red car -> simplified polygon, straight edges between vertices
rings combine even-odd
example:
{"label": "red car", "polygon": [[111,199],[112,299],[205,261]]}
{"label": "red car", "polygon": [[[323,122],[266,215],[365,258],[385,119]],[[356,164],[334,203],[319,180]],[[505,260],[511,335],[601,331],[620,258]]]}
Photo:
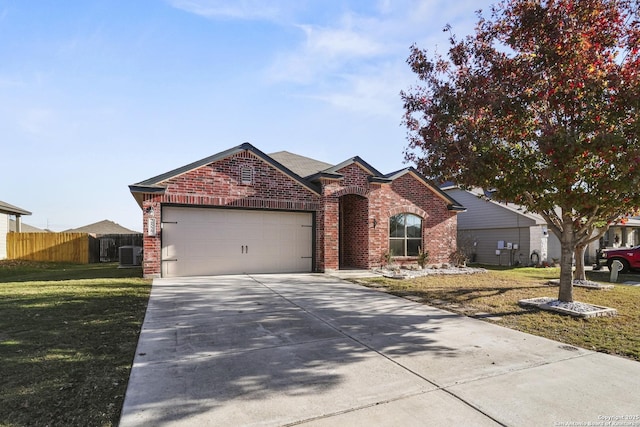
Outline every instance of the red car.
{"label": "red car", "polygon": [[634,269],[640,269],[640,246],[629,248],[621,248],[607,249],[603,250],[602,256],[606,261],[607,267],[611,270],[613,261],[617,260],[621,262],[623,267],[622,268],[621,273],[626,273]]}

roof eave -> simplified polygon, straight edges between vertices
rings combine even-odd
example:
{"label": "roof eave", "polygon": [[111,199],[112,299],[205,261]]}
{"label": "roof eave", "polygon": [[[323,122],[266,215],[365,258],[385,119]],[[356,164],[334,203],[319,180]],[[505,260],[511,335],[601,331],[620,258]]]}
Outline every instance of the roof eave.
{"label": "roof eave", "polygon": [[345,178],[342,174],[327,172],[322,171],[307,177],[307,180],[311,182],[318,183],[322,179],[341,180]]}
{"label": "roof eave", "polygon": [[0,202],[0,212],[2,212],[11,215],[32,215],[32,212],[26,210],[10,204],[5,202]]}
{"label": "roof eave", "polygon": [[162,194],[166,191],[166,187],[154,186],[149,186],[134,184],[129,186],[130,191],[140,208],[142,208],[144,195],[147,194],[153,194],[155,195]]}
{"label": "roof eave", "polygon": [[392,182],[393,180],[389,178],[378,176],[369,176],[367,180],[371,183],[384,184],[388,184]]}
{"label": "roof eave", "polygon": [[129,188],[132,193],[158,194],[164,193],[166,191],[166,187],[156,186],[148,186],[136,184],[132,184],[134,185],[129,185]]}
{"label": "roof eave", "polygon": [[22,209],[4,209],[0,208],[0,212],[10,215],[22,216],[23,215],[32,215],[32,212],[27,211]]}
{"label": "roof eave", "polygon": [[462,212],[466,212],[467,210],[467,208],[461,205],[455,204],[450,204],[446,206],[449,211]]}

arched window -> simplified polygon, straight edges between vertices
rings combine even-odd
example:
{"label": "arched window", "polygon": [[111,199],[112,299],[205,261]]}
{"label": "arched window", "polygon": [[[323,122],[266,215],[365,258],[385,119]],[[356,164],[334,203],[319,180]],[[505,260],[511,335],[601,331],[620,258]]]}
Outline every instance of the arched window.
{"label": "arched window", "polygon": [[422,244],[422,220],[419,216],[408,213],[401,213],[390,218],[389,247],[393,256],[418,256],[418,249]]}

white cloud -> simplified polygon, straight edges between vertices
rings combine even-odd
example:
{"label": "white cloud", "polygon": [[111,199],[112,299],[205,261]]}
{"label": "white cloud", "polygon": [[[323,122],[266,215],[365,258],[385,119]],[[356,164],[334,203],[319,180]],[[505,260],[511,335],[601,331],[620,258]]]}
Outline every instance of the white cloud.
{"label": "white cloud", "polygon": [[265,68],[264,75],[268,83],[281,85],[294,84],[294,96],[310,97],[327,103],[337,108],[359,113],[398,116],[399,92],[413,81],[408,67],[405,62],[411,45],[415,43],[432,51],[436,49],[443,53],[447,50],[447,35],[440,30],[447,24],[453,24],[455,32],[462,36],[472,31],[476,18],[474,11],[490,0],[468,0],[452,2],[445,0],[380,0],[374,3],[341,3],[341,8],[330,2],[317,5],[315,10],[310,10],[310,3],[302,1],[277,0],[266,2],[258,0],[240,0],[232,3],[219,0],[168,0],[175,7],[210,18],[222,18],[273,21],[281,25],[299,29],[299,40],[275,53],[272,62]]}
{"label": "white cloud", "polygon": [[445,25],[452,24],[454,33],[461,37],[472,32],[477,18],[474,12],[481,7],[488,9],[489,0],[469,0],[453,2],[442,0],[382,0],[375,3],[375,8],[364,11],[345,11],[325,25],[298,25],[304,31],[304,39],[293,51],[280,52],[267,72],[272,81],[282,83],[291,82],[306,86],[314,98],[322,100],[338,108],[370,114],[399,116],[401,106],[398,92],[416,81],[405,62],[409,52],[409,48],[414,42],[432,52],[436,50],[444,54],[448,48],[448,34],[441,32]]}
{"label": "white cloud", "polygon": [[255,20],[280,21],[294,10],[299,2],[292,0],[266,1],[260,0],[236,0],[232,2],[225,0],[167,0],[170,5],[176,8],[208,18],[225,18],[230,19]]}
{"label": "white cloud", "polygon": [[400,90],[408,86],[412,80],[412,74],[401,64],[391,62],[384,64],[377,64],[369,70],[356,73],[340,75],[340,82],[319,91],[308,94],[309,98],[320,100],[338,109],[369,116],[389,117],[400,122],[402,105],[399,95]]}
{"label": "white cloud", "polygon": [[304,34],[304,41],[293,51],[282,52],[277,56],[267,72],[268,79],[273,82],[292,82],[300,84],[310,84],[322,80],[335,71],[339,72],[348,64],[376,57],[384,53],[385,46],[364,32],[345,27],[339,28],[330,28],[311,25],[298,25]]}
{"label": "white cloud", "polygon": [[328,28],[314,27],[307,25],[301,26],[306,35],[306,43],[305,50],[313,54],[319,54],[328,58],[339,57],[346,59],[356,57],[363,57],[373,56],[382,52],[384,46],[371,37],[366,33],[349,28]]}

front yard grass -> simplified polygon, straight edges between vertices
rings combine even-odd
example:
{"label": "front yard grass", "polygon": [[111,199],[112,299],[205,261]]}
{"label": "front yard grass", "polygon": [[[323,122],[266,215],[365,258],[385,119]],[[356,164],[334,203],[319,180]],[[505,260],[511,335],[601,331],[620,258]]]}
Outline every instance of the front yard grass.
{"label": "front yard grass", "polygon": [[[518,301],[522,299],[547,296],[557,298],[559,288],[545,284],[551,279],[559,278],[559,268],[514,268],[510,269],[494,269],[482,274],[445,276],[435,275],[406,280],[380,278],[368,279],[359,283],[375,287],[383,286],[386,291],[400,296],[407,297],[450,311],[470,316],[475,316],[499,325],[591,350],[617,355],[640,361],[640,287],[618,285],[612,290],[597,290],[575,287],[573,300],[618,309],[618,316],[582,319],[536,309],[519,307]],[[608,273],[589,272],[588,279],[603,282]]]}
{"label": "front yard grass", "polygon": [[7,261],[0,262],[0,426],[117,426],[139,333],[150,292],[150,281],[142,279],[140,269],[118,269],[116,264],[94,264],[84,265]]}

